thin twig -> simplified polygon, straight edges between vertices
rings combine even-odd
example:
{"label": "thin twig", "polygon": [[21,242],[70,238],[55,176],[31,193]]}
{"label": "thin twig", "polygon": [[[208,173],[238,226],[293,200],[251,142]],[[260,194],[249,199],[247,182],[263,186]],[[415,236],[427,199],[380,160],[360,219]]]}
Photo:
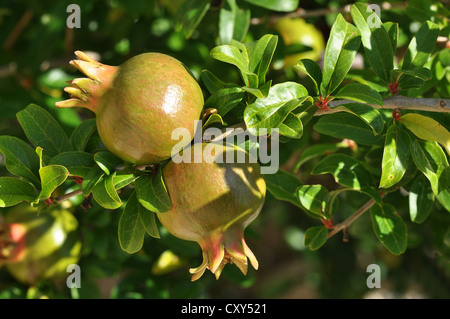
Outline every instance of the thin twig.
{"label": "thin twig", "polygon": [[[376,109],[396,109],[415,110],[433,112],[450,113],[450,99],[420,98],[414,97],[396,96],[392,96],[384,99],[382,106],[373,104],[367,104]],[[335,107],[344,104],[351,103],[355,103],[355,101],[349,100],[340,100],[336,101],[332,101],[327,105],[331,108],[328,110],[318,110],[315,114],[315,116],[319,116],[344,111],[339,109],[335,109]]]}
{"label": "thin twig", "polygon": [[32,10],[30,9],[24,13],[18,22],[15,26],[3,45],[3,47],[5,51],[9,51],[13,46],[23,31],[30,22],[34,14]]}
{"label": "thin twig", "polygon": [[338,224],[336,224],[331,232],[329,232],[328,237],[329,238],[333,236],[342,230],[346,229],[347,228],[357,219],[364,213],[368,210],[376,203],[375,200],[371,199],[367,202],[351,216],[342,222]]}
{"label": "thin twig", "polygon": [[78,189],[76,190],[71,192],[60,196],[52,200],[55,202],[58,203],[68,199],[75,196],[82,194],[82,189]]}

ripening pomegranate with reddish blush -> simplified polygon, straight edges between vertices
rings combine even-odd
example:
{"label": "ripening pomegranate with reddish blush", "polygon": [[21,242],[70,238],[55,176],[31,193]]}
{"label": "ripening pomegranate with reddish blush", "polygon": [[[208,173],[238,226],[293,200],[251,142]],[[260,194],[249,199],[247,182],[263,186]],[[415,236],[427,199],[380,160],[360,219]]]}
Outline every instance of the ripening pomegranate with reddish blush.
{"label": "ripening pomegranate with reddish blush", "polygon": [[[203,255],[203,262],[199,267],[189,270],[193,274],[192,281],[197,280],[202,276],[206,269],[210,270],[218,279],[226,263],[230,262],[235,264],[246,275],[248,267],[248,258],[254,268],[258,269],[258,261],[246,243],[244,237],[244,230],[258,215],[264,203],[266,188],[266,184],[260,173],[260,166],[256,163],[251,163],[249,154],[242,149],[234,146],[227,146],[217,145],[210,150],[204,151],[213,144],[202,143],[191,146],[175,157],[163,167],[163,178],[172,203],[170,211],[157,214],[158,218],[171,234],[182,239],[198,242],[202,249]],[[199,161],[197,155],[204,155]],[[237,162],[240,157],[245,162]],[[233,162],[225,160],[234,158]]]}
{"label": "ripening pomegranate with reddish blush", "polygon": [[71,95],[70,99],[56,103],[58,108],[73,107],[82,107],[92,110],[96,115],[97,128],[100,137],[107,149],[126,162],[145,165],[158,163],[171,157],[172,148],[179,142],[172,139],[172,132],[177,128],[187,128],[193,137],[196,127],[196,122],[200,117],[204,102],[201,88],[181,62],[167,55],[159,53],[146,53],[133,57],[118,67],[106,65],[96,61],[81,51],[74,52],[79,59],[69,62],[89,77],[74,79],[65,90]]}

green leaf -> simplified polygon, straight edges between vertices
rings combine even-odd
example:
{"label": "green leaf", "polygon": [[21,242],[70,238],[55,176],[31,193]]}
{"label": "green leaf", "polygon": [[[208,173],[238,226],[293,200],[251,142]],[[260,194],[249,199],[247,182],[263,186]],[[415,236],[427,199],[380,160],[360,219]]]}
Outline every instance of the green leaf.
{"label": "green leaf", "polygon": [[136,180],[137,176],[132,173],[128,173],[124,171],[117,171],[112,175],[113,177],[113,184],[115,189],[117,190],[122,188],[128,185]]}
{"label": "green leaf", "polygon": [[166,188],[162,176],[162,171],[160,168],[155,175],[143,175],[138,178],[135,183],[136,185],[136,194],[140,204],[147,209],[153,212],[163,213],[169,211],[171,207],[171,202]]}
{"label": "green leaf", "polygon": [[280,134],[287,137],[297,139],[301,138],[303,134],[303,125],[298,115],[291,113],[290,112],[284,121],[279,127],[279,134]]}
{"label": "green leaf", "polygon": [[140,215],[140,210],[146,209],[140,205],[137,199],[136,192],[133,192],[130,196],[121,215],[118,226],[118,237],[121,248],[125,251],[130,254],[138,252],[142,248],[144,240],[145,231],[146,231],[141,220]]}
{"label": "green leaf", "polygon": [[[204,84],[208,91],[212,94],[221,89],[229,86],[229,84],[223,82],[219,79],[211,72],[207,70],[202,70],[201,77]],[[232,86],[237,86],[233,84]]]}
{"label": "green leaf", "polygon": [[416,67],[423,67],[432,53],[439,35],[440,30],[438,25],[430,21],[426,21],[419,29],[415,35],[410,42],[407,50],[403,59],[402,69],[408,69]]}
{"label": "green leaf", "polygon": [[336,98],[345,99],[349,99],[354,101],[363,103],[379,105],[383,105],[383,100],[381,96],[377,91],[366,85],[358,83],[350,83],[341,88],[337,93],[333,95]]}
{"label": "green leaf", "polygon": [[105,173],[98,165],[96,165],[89,170],[84,178],[81,187],[82,185],[82,193],[86,196],[88,196],[99,181],[104,177]]}
{"label": "green leaf", "polygon": [[176,17],[175,22],[175,28],[178,32],[182,30],[184,31],[187,38],[190,38],[192,34],[208,11],[209,10],[211,1],[209,0],[188,0],[190,1],[185,1],[179,6]]}
{"label": "green leaf", "polygon": [[215,59],[223,62],[231,64],[235,66],[240,70],[245,73],[250,73],[249,68],[248,61],[237,47],[233,45],[221,45],[213,48],[210,52],[210,56]]}
{"label": "green leaf", "polygon": [[325,50],[323,72],[323,77],[321,85],[321,92],[322,96],[327,96],[337,89],[349,71],[360,45],[361,41],[358,30],[352,25],[345,20],[340,13],[332,27],[327,45]]}
{"label": "green leaf", "polygon": [[84,151],[91,135],[96,131],[96,119],[88,119],[84,121],[80,124],[80,125],[75,128],[70,137],[70,141],[74,149],[78,151]]}
{"label": "green leaf", "polygon": [[94,158],[92,154],[84,152],[78,151],[69,151],[71,152],[66,152],[58,154],[50,160],[49,165],[59,165],[63,166],[67,168],[71,176],[78,176],[84,178],[88,172],[95,164]]}
{"label": "green leaf", "polygon": [[414,113],[409,113],[400,117],[400,122],[404,125],[415,135],[419,138],[424,140],[437,142],[443,146],[450,156],[450,133],[445,127],[435,120],[429,117]]}
{"label": "green leaf", "polygon": [[435,142],[418,140],[414,136],[410,135],[410,151],[414,162],[416,166],[427,178],[430,182],[434,194],[438,195],[441,190],[440,188],[439,180],[445,169],[449,166],[446,155],[440,146]]}
{"label": "green leaf", "polygon": [[238,87],[226,87],[228,88],[223,88],[216,91],[207,99],[205,103],[204,108],[214,108],[218,110],[219,115],[223,117],[230,111],[234,108],[239,105],[239,104],[243,99],[245,95],[245,91]]}
{"label": "green leaf", "polygon": [[396,69],[390,71],[390,77],[391,83],[399,83],[400,87],[404,89],[405,89],[405,86],[401,84],[406,83],[412,79],[410,78],[415,78],[419,79],[423,81],[429,80],[432,78],[432,74],[430,70],[426,68],[421,67],[419,68],[412,69],[408,70],[404,70]]}
{"label": "green leaf", "polygon": [[288,172],[282,170],[278,170],[275,174],[265,174],[264,177],[267,187],[268,191],[277,199],[289,202],[303,209],[303,207],[300,202],[297,195],[297,188],[302,185],[298,178],[294,175]]}
{"label": "green leaf", "polygon": [[374,135],[372,129],[363,121],[359,118],[345,112],[338,112],[321,116],[318,122],[314,125],[314,129],[319,132],[336,138],[343,139],[347,138],[352,140],[359,144],[368,145],[373,145],[382,146],[384,143],[384,139],[378,135]]}
{"label": "green leaf", "polygon": [[253,5],[262,7],[271,10],[279,12],[290,12],[294,11],[298,8],[299,4],[299,0],[244,0],[247,2],[253,4]]}
{"label": "green leaf", "polygon": [[436,198],[441,205],[449,212],[450,212],[450,189],[446,189],[446,190],[440,192],[439,195],[436,196]]}
{"label": "green leaf", "polygon": [[380,188],[388,188],[396,184],[401,180],[405,173],[410,161],[409,142],[409,138],[406,132],[404,132],[400,126],[395,123],[393,123],[388,129],[386,136],[382,162],[382,173],[380,181]]}
{"label": "green leaf", "polygon": [[395,207],[390,204],[385,203],[381,206],[377,205],[372,206],[370,212],[373,228],[376,235],[380,241],[389,251],[395,255],[399,255],[405,252],[407,245],[407,232],[405,223],[397,213]]}
{"label": "green leaf", "polygon": [[310,216],[320,219],[327,219],[325,212],[327,202],[328,190],[324,186],[320,185],[303,185],[297,189],[297,195],[302,206],[306,209]]}
{"label": "green leaf", "polygon": [[219,114],[215,113],[213,114],[211,114],[203,124],[202,129],[204,130],[209,126],[214,123],[221,123],[222,125],[226,125],[222,118]]}
{"label": "green leaf", "polygon": [[20,179],[11,177],[0,177],[0,207],[6,207],[13,206],[23,201],[34,202],[37,196],[37,194],[34,187],[29,183]]}
{"label": "green leaf", "polygon": [[268,96],[270,88],[271,88],[272,80],[270,80],[262,85],[258,88],[242,87],[243,90],[253,95],[258,98],[265,98]]}
{"label": "green leaf", "polygon": [[430,184],[422,174],[416,178],[411,186],[409,190],[409,212],[411,220],[416,223],[422,223],[426,220],[430,213],[434,205],[435,195],[432,190]]}
{"label": "green leaf", "polygon": [[232,39],[239,41],[243,40],[247,33],[250,23],[251,14],[249,8],[240,7],[236,4],[236,0],[226,0],[223,4],[219,14],[219,36],[222,44],[230,44]]}
{"label": "green leaf", "polygon": [[160,238],[159,232],[158,229],[156,222],[155,213],[148,210],[141,206],[138,210],[139,214],[139,217],[143,226],[145,230],[151,237],[156,238]]}
{"label": "green leaf", "polygon": [[305,237],[304,242],[305,246],[309,248],[312,251],[316,250],[323,246],[326,242],[328,238],[328,229],[324,226],[315,226],[308,228],[305,233]]}
{"label": "green leaf", "polygon": [[302,104],[308,97],[307,90],[300,84],[293,82],[284,82],[273,86],[270,88],[269,95],[263,99],[258,99],[253,103],[247,106],[244,112],[244,120],[250,133],[254,135],[260,134],[258,129],[266,129],[268,130],[279,127],[284,121],[290,112]]}
{"label": "green leaf", "polygon": [[246,45],[249,57],[249,69],[253,73],[258,75],[258,82],[261,86],[265,81],[265,77],[268,70],[274,54],[278,41],[278,36],[270,34],[266,34],[259,39],[256,43],[254,42],[247,44]]}
{"label": "green leaf", "polygon": [[119,208],[122,204],[121,200],[117,193],[116,189],[114,186],[114,178],[115,172],[105,178],[101,179],[95,186],[92,190],[93,197],[99,205],[106,209],[115,209]]}
{"label": "green leaf", "polygon": [[54,190],[64,182],[67,178],[69,174],[68,170],[64,166],[58,165],[50,165],[43,167],[39,170],[39,174],[41,179],[41,191],[38,197],[40,199],[46,199],[50,197]]}
{"label": "green leaf", "polygon": [[94,156],[94,160],[103,171],[108,175],[110,175],[110,174],[115,167],[116,166],[123,161],[120,159],[113,154],[108,151],[98,151]]}
{"label": "green leaf", "polygon": [[313,169],[311,173],[316,175],[321,174],[331,173],[334,177],[337,183],[355,189],[360,189],[366,186],[371,186],[372,182],[372,178],[369,171],[356,159],[345,154],[333,154],[322,159]]}
{"label": "green leaf", "polygon": [[356,3],[351,6],[351,15],[355,24],[361,33],[361,38],[365,51],[365,53],[372,68],[381,79],[387,83],[390,81],[390,72],[393,68],[394,54],[391,38],[386,30],[382,25],[381,21],[376,14],[363,3]]}
{"label": "green leaf", "polygon": [[386,22],[382,24],[388,34],[391,41],[392,49],[393,47],[393,52],[395,53],[397,49],[399,34],[399,25],[398,23],[390,22]]}
{"label": "green leaf", "polygon": [[339,109],[352,114],[358,117],[368,125],[372,130],[374,135],[378,135],[383,131],[385,122],[383,118],[378,110],[370,106],[365,104],[355,103],[346,103],[338,106],[333,109]]}
{"label": "green leaf", "polygon": [[316,144],[318,145],[313,145],[304,150],[297,162],[293,171],[295,173],[298,171],[301,166],[302,165],[306,162],[314,158],[328,154],[328,155],[332,153],[333,153],[339,149],[339,145],[337,144]]}
{"label": "green leaf", "polygon": [[30,104],[23,110],[17,113],[17,118],[23,129],[28,139],[36,146],[42,147],[46,155],[50,157],[53,157],[60,153],[73,150],[72,146],[69,139],[60,124],[46,111],[42,108],[34,104]]}
{"label": "green leaf", "polygon": [[322,82],[322,71],[320,67],[315,61],[308,59],[300,59],[302,60],[298,61],[295,67],[297,68],[309,76],[313,82],[315,87],[315,95],[319,95],[320,91],[319,93],[320,86]]}
{"label": "green leaf", "polygon": [[39,158],[33,149],[25,142],[14,136],[8,136],[0,136],[0,152],[4,154],[6,167],[10,173],[22,177],[26,179],[38,187],[40,186],[39,171]]}

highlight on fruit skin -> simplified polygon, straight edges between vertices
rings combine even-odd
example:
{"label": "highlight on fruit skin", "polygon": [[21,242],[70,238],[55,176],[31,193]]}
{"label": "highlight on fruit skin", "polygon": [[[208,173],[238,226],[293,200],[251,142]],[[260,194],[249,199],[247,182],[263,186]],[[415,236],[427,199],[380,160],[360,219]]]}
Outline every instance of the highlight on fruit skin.
{"label": "highlight on fruit skin", "polygon": [[[97,129],[101,139],[108,150],[126,162],[137,165],[147,165],[159,163],[171,157],[172,148],[177,144],[179,140],[172,140],[172,132],[178,128],[186,128],[193,137],[196,129],[196,120],[200,119],[204,101],[202,90],[197,82],[180,61],[165,54],[153,52],[140,54],[129,59],[119,66],[111,66],[100,63],[81,51],[75,51],[76,58],[69,63],[86,75],[86,78],[77,78],[71,81],[69,86],[64,89],[70,95],[69,99],[55,103],[58,108],[81,107],[92,111],[96,114]],[[179,145],[185,147],[191,141],[186,141],[186,145]]]}
{"label": "highlight on fruit skin", "polygon": [[[156,214],[164,227],[173,235],[182,239],[196,242],[201,246],[203,261],[199,267],[189,269],[192,276],[192,281],[199,279],[208,268],[218,279],[227,263],[233,263],[240,269],[243,274],[247,273],[249,260],[252,266],[257,270],[259,265],[255,256],[248,246],[244,238],[244,230],[259,214],[265,201],[266,185],[260,173],[259,164],[254,161],[250,161],[250,155],[242,149],[234,145],[228,146],[218,145],[205,151],[206,147],[211,147],[212,143],[199,143],[185,149],[182,154],[177,155],[163,167],[163,178],[172,203],[170,211]],[[243,154],[246,162],[240,163],[225,162],[226,158],[238,158]],[[203,153],[203,161],[194,160],[198,153]],[[185,154],[190,154],[191,161],[180,161],[180,157],[186,159]]]}

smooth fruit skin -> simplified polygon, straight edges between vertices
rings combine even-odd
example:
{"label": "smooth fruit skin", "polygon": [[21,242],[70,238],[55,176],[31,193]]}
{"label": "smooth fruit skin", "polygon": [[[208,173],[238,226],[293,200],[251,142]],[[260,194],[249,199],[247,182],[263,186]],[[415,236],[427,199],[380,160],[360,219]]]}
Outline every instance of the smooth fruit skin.
{"label": "smooth fruit skin", "polygon": [[[193,275],[192,281],[200,278],[206,268],[210,269],[218,279],[223,268],[227,262],[234,262],[245,275],[247,271],[247,256],[256,270],[259,264],[245,242],[243,234],[245,229],[258,215],[264,203],[266,188],[265,182],[260,173],[260,166],[256,163],[249,163],[249,155],[243,150],[234,146],[219,146],[205,158],[199,163],[195,163],[193,154],[203,152],[208,144],[195,144],[183,151],[191,154],[191,163],[182,162],[178,164],[176,157],[163,167],[163,178],[172,203],[170,211],[157,214],[158,218],[171,234],[182,239],[198,242],[203,252],[203,262],[201,266],[190,270]],[[227,154],[235,155],[239,153],[245,153],[246,163],[218,163],[217,159]]]}
{"label": "smooth fruit skin", "polygon": [[159,53],[146,53],[133,57],[118,67],[107,66],[92,59],[82,52],[77,51],[77,56],[81,59],[72,61],[74,65],[87,75],[91,79],[76,79],[72,82],[72,86],[65,90],[71,94],[71,99],[57,103],[57,107],[71,107],[76,106],[88,108],[96,113],[97,127],[99,135],[107,149],[123,160],[132,164],[143,165],[155,164],[170,158],[173,146],[177,144],[179,140],[172,140],[172,132],[178,128],[186,128],[194,137],[196,122],[200,117],[204,102],[202,91],[199,85],[180,61],[167,55]]}
{"label": "smooth fruit skin", "polygon": [[14,245],[5,264],[6,269],[19,281],[25,284],[32,285],[36,284],[39,280],[50,279],[57,279],[68,275],[66,271],[68,265],[77,263],[79,259],[81,248],[81,242],[77,233],[78,223],[75,217],[67,210],[60,208],[51,208],[38,214],[38,210],[28,205],[18,205],[8,211],[5,217],[4,225],[9,229],[9,234],[10,240]]}

